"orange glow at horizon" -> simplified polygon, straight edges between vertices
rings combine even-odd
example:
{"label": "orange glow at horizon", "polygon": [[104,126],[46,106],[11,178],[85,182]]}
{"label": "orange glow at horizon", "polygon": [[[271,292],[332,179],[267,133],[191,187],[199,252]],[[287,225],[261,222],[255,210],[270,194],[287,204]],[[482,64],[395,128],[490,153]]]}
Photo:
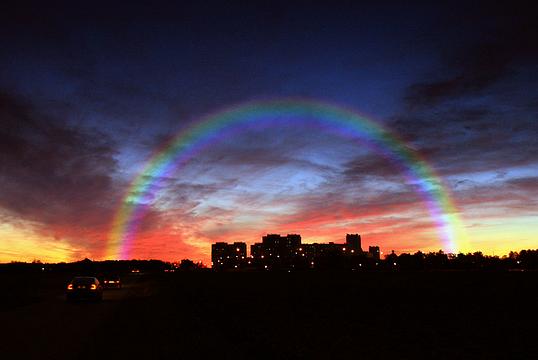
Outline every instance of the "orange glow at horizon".
{"label": "orange glow at horizon", "polygon": [[[303,243],[345,242],[345,233],[360,233],[362,237],[362,246],[366,251],[370,245],[379,245],[386,253],[393,249],[397,252],[438,251],[442,247],[437,238],[437,231],[430,221],[420,222],[413,224],[388,216],[380,218],[376,221],[359,223],[356,215],[342,218],[335,222],[333,214],[316,218],[310,222],[306,221],[265,228],[261,231],[255,228],[239,229],[231,229],[219,235],[215,234],[221,226],[213,224],[207,230],[209,234],[203,235],[203,231],[196,231],[180,233],[173,226],[140,233],[136,244],[132,252],[132,258],[141,259],[161,259],[167,261],[175,261],[188,258],[210,264],[210,244],[219,241],[231,242],[243,241],[249,244],[261,241],[261,237],[268,233],[297,233],[301,235]],[[0,250],[0,262],[20,261],[29,262],[37,260],[47,263],[77,261],[86,257],[96,260],[103,260],[88,249],[83,249],[72,246],[68,241],[38,234],[27,229],[3,225],[0,229],[0,235],[3,240]],[[486,254],[503,256],[510,251],[536,248],[535,233],[536,218],[515,218],[501,223],[493,221],[486,222],[481,226],[472,226],[468,228],[469,235],[473,238],[474,251],[481,251]],[[507,236],[513,239],[512,243],[506,241]]]}

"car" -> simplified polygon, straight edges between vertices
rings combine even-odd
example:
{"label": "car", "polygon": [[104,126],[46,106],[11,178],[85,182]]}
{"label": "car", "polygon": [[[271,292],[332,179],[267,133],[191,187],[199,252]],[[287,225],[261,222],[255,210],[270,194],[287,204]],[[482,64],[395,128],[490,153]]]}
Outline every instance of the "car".
{"label": "car", "polygon": [[66,298],[68,301],[77,300],[86,300],[101,301],[103,297],[103,290],[102,286],[97,278],[93,277],[85,276],[79,276],[73,278],[67,286],[66,291]]}
{"label": "car", "polygon": [[103,280],[103,287],[107,289],[110,288],[122,289],[121,288],[122,285],[120,277],[116,275],[111,275],[109,276],[105,276]]}

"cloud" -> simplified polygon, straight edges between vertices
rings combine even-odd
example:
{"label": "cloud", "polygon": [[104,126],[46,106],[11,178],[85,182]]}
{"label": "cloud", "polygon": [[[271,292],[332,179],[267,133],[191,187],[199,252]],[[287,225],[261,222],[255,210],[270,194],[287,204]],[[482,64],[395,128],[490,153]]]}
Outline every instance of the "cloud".
{"label": "cloud", "polygon": [[378,157],[369,155],[367,156],[358,156],[344,164],[344,168],[342,174],[345,178],[346,181],[351,181],[355,183],[358,183],[369,178],[378,178],[388,180],[402,181],[402,174],[400,169],[398,169],[396,165],[386,160],[381,159]]}
{"label": "cloud", "polygon": [[76,238],[86,231],[95,234],[108,225],[117,190],[112,177],[116,171],[115,146],[106,136],[95,130],[77,128],[69,125],[61,119],[53,118],[38,112],[31,104],[3,91],[0,95],[0,193],[0,207],[11,216],[36,224],[38,228],[54,236],[68,236]]}
{"label": "cloud", "polygon": [[445,61],[441,73],[450,75],[431,81],[423,81],[410,85],[405,96],[405,100],[411,108],[423,106],[431,106],[443,101],[467,95],[476,94],[492,86],[498,81],[512,74],[519,65],[535,63],[538,55],[538,26],[533,18],[520,18],[505,20],[495,30],[482,33],[478,42],[461,48],[452,53]]}
{"label": "cloud", "polygon": [[531,197],[533,195],[538,195],[538,176],[530,176],[526,177],[511,179],[506,182],[509,186],[514,188],[519,191],[525,192],[527,197]]}
{"label": "cloud", "polygon": [[529,176],[527,177],[511,178],[488,184],[477,183],[475,186],[465,190],[460,196],[465,197],[468,204],[473,204],[478,206],[487,204],[491,207],[503,212],[508,208],[517,209],[517,211],[503,214],[506,216],[513,216],[530,214],[535,214],[536,206],[538,206],[538,176]]}
{"label": "cloud", "polygon": [[469,110],[465,106],[461,109],[452,106],[447,108],[440,106],[435,108],[435,114],[431,111],[400,116],[394,123],[394,127],[414,144],[419,151],[443,176],[462,175],[491,171],[506,171],[511,168],[525,166],[536,166],[538,149],[538,124],[535,119],[538,114],[515,109],[501,110],[492,105],[489,110],[477,109],[469,114]]}

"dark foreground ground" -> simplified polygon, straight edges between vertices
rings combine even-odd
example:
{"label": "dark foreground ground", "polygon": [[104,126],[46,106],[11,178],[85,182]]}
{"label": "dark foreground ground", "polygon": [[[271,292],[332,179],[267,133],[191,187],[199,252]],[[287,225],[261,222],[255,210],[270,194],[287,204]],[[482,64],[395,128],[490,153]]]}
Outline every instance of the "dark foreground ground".
{"label": "dark foreground ground", "polygon": [[205,358],[225,359],[296,358],[335,359],[341,358],[366,359],[386,358],[397,359],[538,359],[538,272],[434,272],[400,273],[205,273],[135,274],[124,277],[124,289],[106,291],[102,303],[65,303],[63,294],[68,275],[44,274],[27,278],[2,275],[3,284],[16,289],[22,286],[26,298],[2,302],[1,314],[0,353],[2,359],[32,358],[37,359],[172,359]]}

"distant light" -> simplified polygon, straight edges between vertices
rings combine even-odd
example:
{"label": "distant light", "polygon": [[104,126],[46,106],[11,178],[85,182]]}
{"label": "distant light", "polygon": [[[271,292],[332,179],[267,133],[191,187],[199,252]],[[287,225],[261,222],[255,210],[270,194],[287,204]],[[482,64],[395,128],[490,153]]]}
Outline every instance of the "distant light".
{"label": "distant light", "polygon": [[381,256],[383,253],[384,252],[380,252]]}
{"label": "distant light", "polygon": [[236,268],[239,266],[237,265],[233,266]]}
{"label": "distant light", "polygon": [[353,250],[352,248],[351,253],[354,253],[354,249]]}
{"label": "distant light", "polygon": [[398,264],[395,262],[392,264],[395,266]]}
{"label": "distant light", "polygon": [[267,269],[268,267],[268,265],[265,265],[264,268]]}
{"label": "distant light", "polygon": [[344,251],[346,251],[346,248],[344,247],[341,249]]}
{"label": "distant light", "polygon": [[359,264],[360,267],[362,267],[362,264]]}
{"label": "distant light", "polygon": [[241,248],[236,248],[236,252],[237,250],[239,253],[240,249]]}

